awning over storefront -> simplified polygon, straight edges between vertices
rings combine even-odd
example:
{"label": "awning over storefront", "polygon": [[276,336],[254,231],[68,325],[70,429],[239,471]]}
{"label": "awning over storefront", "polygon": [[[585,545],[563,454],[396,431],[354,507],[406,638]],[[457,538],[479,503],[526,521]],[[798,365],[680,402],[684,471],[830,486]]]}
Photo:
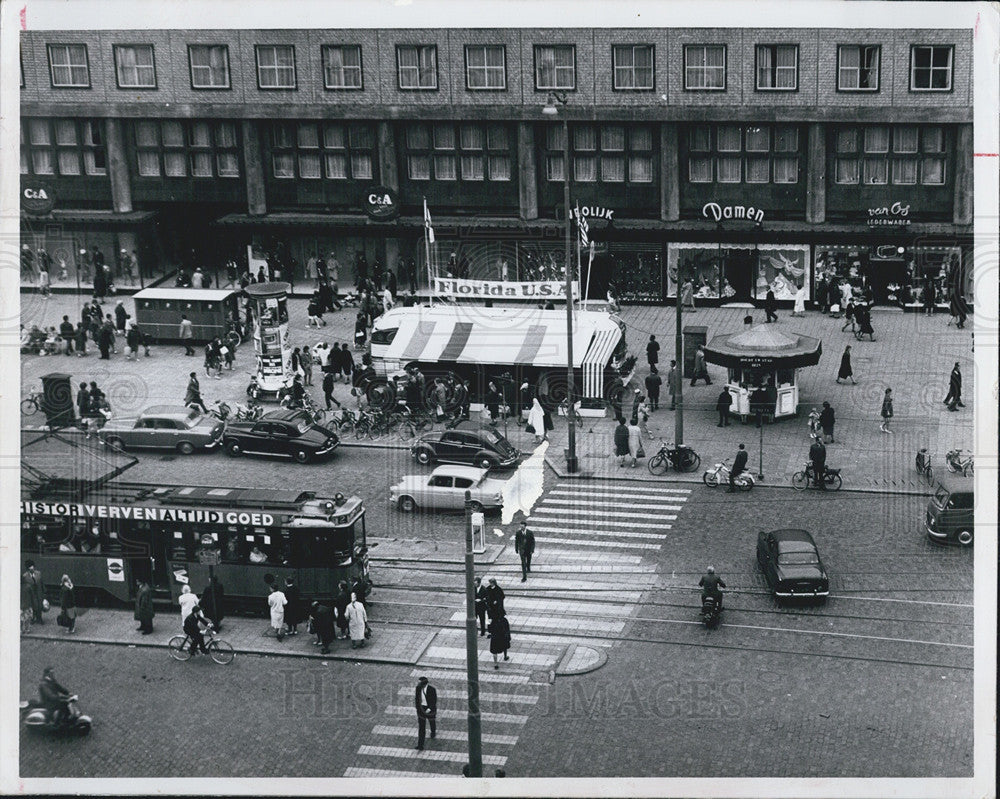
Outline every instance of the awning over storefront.
{"label": "awning over storefront", "polygon": [[595,332],[589,348],[583,360],[583,392],[585,397],[601,397],[603,393],[604,378],[604,371],[621,338],[620,330],[603,329]]}
{"label": "awning over storefront", "polygon": [[[273,212],[262,215],[231,213],[217,219],[212,223],[217,226],[237,227],[242,226],[307,227],[341,227],[364,228],[375,230],[421,229],[425,226],[423,216],[402,216],[390,221],[376,221],[364,214],[308,212]],[[465,235],[476,230],[501,230],[524,231],[530,229],[542,230],[557,225],[564,225],[565,221],[541,220],[526,222],[516,217],[482,216],[472,216],[468,217],[439,215],[434,214],[432,222],[439,238],[456,230]]]}
{"label": "awning over storefront", "polygon": [[52,223],[101,224],[136,225],[147,223],[157,217],[157,211],[135,211],[124,213],[118,213],[108,210],[86,209],[55,209],[46,215],[35,215],[22,211],[21,216],[22,221],[41,226]]}
{"label": "awning over storefront", "polygon": [[705,357],[708,362],[729,368],[757,368],[790,369],[818,364],[821,352],[821,340],[795,333],[788,333],[775,329],[772,325],[758,324],[745,331],[715,336],[705,347]]}

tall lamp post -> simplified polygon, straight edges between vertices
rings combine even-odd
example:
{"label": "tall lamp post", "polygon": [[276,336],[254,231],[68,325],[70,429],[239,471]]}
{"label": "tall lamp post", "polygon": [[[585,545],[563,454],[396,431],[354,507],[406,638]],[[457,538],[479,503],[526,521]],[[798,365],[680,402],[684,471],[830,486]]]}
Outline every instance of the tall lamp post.
{"label": "tall lamp post", "polygon": [[[567,118],[564,114],[562,118],[563,134],[563,164],[564,206],[566,215],[565,238],[565,283],[567,326],[567,405],[568,439],[566,453],[566,473],[574,473],[578,471],[578,460],[576,452],[576,434],[573,410],[574,404],[573,313],[572,275],[571,262],[571,235],[568,124]],[[559,106],[565,106],[568,101],[567,95],[559,92],[550,92],[542,113],[548,116],[559,115]]]}

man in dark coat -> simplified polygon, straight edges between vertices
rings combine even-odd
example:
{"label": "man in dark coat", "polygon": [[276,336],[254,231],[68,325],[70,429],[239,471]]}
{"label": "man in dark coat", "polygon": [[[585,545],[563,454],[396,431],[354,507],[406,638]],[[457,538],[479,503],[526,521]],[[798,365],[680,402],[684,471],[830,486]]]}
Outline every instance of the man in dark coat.
{"label": "man in dark coat", "polygon": [[60,337],[65,343],[65,354],[70,356],[73,352],[74,346],[75,330],[73,324],[69,320],[68,315],[64,315],[63,320],[59,327]]}
{"label": "man in dark coat", "polygon": [[769,323],[773,321],[777,321],[778,317],[776,313],[776,299],[772,289],[769,287],[765,297],[764,306],[766,314],[766,322]]}
{"label": "man in dark coat", "polygon": [[851,362],[851,346],[846,344],[844,353],[842,355],[841,363],[836,380],[837,384],[842,380],[850,379],[853,384],[857,384],[853,377],[853,370]]}
{"label": "man in dark coat", "polygon": [[416,294],[417,288],[417,269],[415,259],[411,258],[407,260],[406,269],[407,278],[411,294]]}
{"label": "man in dark coat", "polygon": [[44,623],[43,618],[44,586],[41,572],[35,569],[35,563],[28,559],[25,563],[25,571],[22,576],[22,583],[23,589],[30,599],[30,603],[33,616],[33,623],[38,624]]}
{"label": "man in dark coat", "polygon": [[481,578],[475,577],[475,611],[478,619],[480,631],[480,637],[485,636],[486,632],[486,619],[487,601],[486,588],[482,585]]}
{"label": "man in dark coat", "polygon": [[728,493],[732,493],[736,491],[735,484],[735,478],[745,470],[748,462],[748,454],[744,446],[741,442],[730,473]]}
{"label": "man in dark coat", "polygon": [[822,409],[819,416],[819,422],[823,432],[824,439],[830,443],[834,443],[834,431],[835,417],[834,410],[828,402],[824,400]]}
{"label": "man in dark coat", "polygon": [[650,366],[655,366],[658,362],[658,355],[660,347],[659,343],[655,340],[655,335],[651,335],[646,347],[647,360]]}
{"label": "man in dark coat", "polygon": [[135,609],[134,618],[140,622],[138,629],[144,636],[153,633],[153,623],[154,612],[152,600],[152,592],[150,587],[146,581],[140,578],[137,581],[138,588],[135,601]]}
{"label": "man in dark coat", "polygon": [[826,450],[825,446],[822,441],[821,437],[817,435],[813,437],[813,443],[810,447],[809,456],[812,465],[814,476],[814,485],[818,486],[820,489],[825,490],[825,481],[824,476],[825,472]]}
{"label": "man in dark coat", "polygon": [[285,611],[284,620],[287,627],[287,635],[297,635],[298,631],[297,626],[303,619],[300,593],[298,587],[295,585],[292,577],[286,577],[283,592],[287,600]]}
{"label": "man in dark coat", "polygon": [[949,391],[944,401],[948,406],[948,411],[957,411],[957,407],[965,407],[961,400],[962,382],[962,377],[959,362],[956,362],[950,375],[949,382]]}
{"label": "man in dark coat", "polygon": [[189,376],[189,382],[185,393],[184,404],[189,407],[193,405],[201,408],[202,412],[207,414],[208,410],[204,403],[200,393],[200,385],[195,372],[191,372]]}
{"label": "man in dark coat", "polygon": [[334,601],[334,605],[337,615],[337,625],[340,630],[340,638],[346,639],[348,635],[349,622],[347,618],[347,608],[351,601],[350,592],[346,581],[340,581],[338,585],[338,592]]}
{"label": "man in dark coat", "polygon": [[78,412],[81,419],[90,415],[91,407],[91,402],[90,393],[85,382],[81,382],[76,397],[76,403]]}
{"label": "man in dark coat", "polygon": [[527,520],[522,520],[519,528],[515,536],[515,550],[520,556],[522,572],[522,582],[526,582],[527,576],[531,569],[531,560],[535,545],[535,538],[531,530],[527,528]]}
{"label": "man in dark coat", "polygon": [[200,600],[200,604],[205,614],[217,631],[221,629],[224,613],[224,586],[214,575],[210,578],[208,586],[204,590]]}
{"label": "man in dark coat", "polygon": [[436,724],[437,696],[435,687],[430,685],[426,677],[421,676],[418,680],[415,692],[415,705],[418,721],[418,737],[417,750],[423,750],[426,734],[426,727],[428,720],[430,724],[430,738],[436,738]]}
{"label": "man in dark coat", "polygon": [[499,586],[494,578],[489,578],[486,590],[487,614],[491,620],[499,616],[505,616],[504,602],[505,594]]}
{"label": "man in dark coat", "polygon": [[655,365],[650,365],[650,374],[645,377],[644,382],[649,399],[651,410],[656,411],[659,405],[659,398],[662,380]]}
{"label": "man in dark coat", "polygon": [[333,609],[327,605],[323,605],[314,600],[311,607],[311,612],[313,623],[313,629],[317,636],[321,645],[321,654],[327,654],[330,652],[330,646],[335,637],[335,627]]}
{"label": "man in dark coat", "polygon": [[749,408],[750,412],[756,419],[756,426],[760,428],[763,415],[767,413],[767,393],[765,387],[757,387],[751,393],[749,399]]}
{"label": "man in dark coat", "polygon": [[115,336],[113,323],[108,319],[101,326],[98,333],[98,345],[100,352],[100,359],[110,359],[110,353],[113,347]]}
{"label": "man in dark coat", "polygon": [[675,360],[671,360],[667,378],[667,387],[671,397],[671,405],[670,410],[676,410],[676,395],[680,380],[680,372],[677,367]]}
{"label": "man in dark coat", "polygon": [[719,422],[717,426],[721,427],[730,425],[729,417],[733,399],[731,394],[727,388],[723,388],[717,400],[716,407],[719,414]]}

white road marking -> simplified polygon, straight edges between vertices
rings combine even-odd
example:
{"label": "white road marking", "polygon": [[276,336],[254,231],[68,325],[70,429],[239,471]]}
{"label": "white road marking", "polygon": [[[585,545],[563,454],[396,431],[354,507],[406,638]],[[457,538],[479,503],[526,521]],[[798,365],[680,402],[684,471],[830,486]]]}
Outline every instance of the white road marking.
{"label": "white road marking", "polygon": [[615,511],[610,513],[602,510],[572,510],[537,507],[530,518],[534,519],[540,514],[556,514],[565,517],[569,514],[592,516],[596,516],[606,518],[629,518],[659,520],[663,519],[670,520],[675,520],[678,516],[665,514],[650,514],[621,512]]}
{"label": "white road marking", "polygon": [[[482,720],[497,723],[524,725],[529,717],[521,714],[510,714],[483,712],[481,716]],[[391,715],[408,716],[416,717],[415,709],[412,703],[404,706],[392,705],[386,708],[385,712]],[[467,717],[467,712],[463,710],[456,710],[438,709],[437,718],[460,719],[464,721]]]}
{"label": "white road marking", "polygon": [[[457,763],[468,763],[468,754],[464,752],[456,752],[427,749],[417,753],[416,749],[396,747],[384,747],[364,745],[357,750],[359,755],[374,755],[384,757],[404,758],[424,761],[428,760]],[[506,764],[506,756],[482,754],[482,760],[485,765],[502,766]]]}
{"label": "white road marking", "polygon": [[[538,696],[534,695],[480,693],[480,699],[484,702],[506,702],[531,705],[537,704]],[[465,701],[467,697],[466,691],[443,689],[438,689],[437,694],[439,698],[459,699]],[[407,686],[402,686],[398,692],[398,696],[405,698],[413,696],[414,688]]]}
{"label": "white road marking", "polygon": [[[540,532],[545,533],[566,533],[574,535],[580,535],[607,536],[633,538],[662,539],[668,538],[668,534],[658,533],[644,533],[629,531],[597,530],[593,530],[577,527],[571,528],[536,525],[532,525],[532,531],[536,533]],[[668,524],[667,529],[671,528]]]}
{"label": "white road marking", "polygon": [[536,513],[542,509],[554,505],[569,505],[572,509],[585,508],[602,508],[606,509],[621,508],[641,508],[654,510],[658,509],[667,510],[682,510],[682,505],[667,505],[659,503],[644,503],[624,501],[604,501],[596,503],[574,500],[552,499],[545,499],[536,509]]}
{"label": "white road marking", "polygon": [[561,539],[536,536],[536,542],[554,545],[571,546],[606,547],[620,547],[624,548],[656,550],[661,549],[660,545],[647,543],[635,542],[617,542],[595,541],[580,539]]}
{"label": "white road marking", "polygon": [[[375,735],[397,736],[411,738],[415,738],[417,734],[416,726],[410,727],[399,727],[387,725],[378,725],[371,731]],[[513,746],[517,741],[519,736],[483,733],[481,737],[483,743]],[[442,740],[467,741],[467,733],[459,730],[447,730],[437,729],[435,740]]]}

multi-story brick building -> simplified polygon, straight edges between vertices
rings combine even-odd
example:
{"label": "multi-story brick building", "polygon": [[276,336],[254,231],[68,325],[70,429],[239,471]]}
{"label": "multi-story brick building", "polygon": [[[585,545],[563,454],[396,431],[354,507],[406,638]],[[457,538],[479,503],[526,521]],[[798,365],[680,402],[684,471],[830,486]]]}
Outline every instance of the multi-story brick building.
{"label": "multi-story brick building", "polygon": [[[592,293],[612,278],[620,295],[657,300],[673,297],[678,264],[693,267],[698,292],[710,301],[756,300],[772,285],[784,300],[831,270],[868,281],[878,299],[918,299],[930,281],[943,301],[952,285],[969,293],[964,264],[972,255],[972,36],[969,30],[689,29],[513,29],[28,31],[21,34],[22,187],[55,196],[55,209],[23,215],[26,240],[63,254],[71,270],[80,251],[98,243],[106,253],[137,249],[146,280],[191,258],[214,268],[252,244],[281,249],[302,268],[311,252],[335,252],[348,278],[358,252],[392,267],[412,257],[423,267],[423,199],[427,200],[437,233],[436,261],[445,262],[452,251],[469,260],[471,276],[497,276],[499,259],[507,259],[511,275],[538,274],[546,262],[560,263],[564,172],[563,133],[568,130],[570,204],[613,209],[612,221],[593,221],[596,252]],[[375,222],[363,209],[374,186],[388,187],[398,195],[399,217]],[[567,101],[552,115],[553,92]]]}

